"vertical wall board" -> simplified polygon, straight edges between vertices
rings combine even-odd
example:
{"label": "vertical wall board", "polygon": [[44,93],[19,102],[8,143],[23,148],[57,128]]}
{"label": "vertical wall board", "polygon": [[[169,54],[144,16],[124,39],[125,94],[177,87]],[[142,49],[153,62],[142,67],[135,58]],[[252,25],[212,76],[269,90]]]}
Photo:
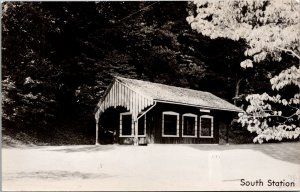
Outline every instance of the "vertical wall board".
{"label": "vertical wall board", "polygon": [[115,102],[115,87],[117,86],[113,85],[111,93],[112,95],[112,100],[110,101],[111,103],[110,102],[111,106],[113,106],[114,108]]}
{"label": "vertical wall board", "polygon": [[120,99],[119,85],[118,83],[115,83],[116,89],[116,94],[117,92],[116,97],[116,106],[120,106],[119,97]]}
{"label": "vertical wall board", "polygon": [[132,112],[133,104],[133,94],[131,90],[127,90],[129,91],[129,96],[130,94],[129,99],[130,107],[129,108],[130,112]]}
{"label": "vertical wall board", "polygon": [[131,105],[130,99],[131,97],[130,92],[131,91],[126,88],[125,90],[126,94],[126,100],[127,110],[130,111]]}
{"label": "vertical wall board", "polygon": [[121,90],[121,86],[118,82],[118,89],[119,97],[119,101],[118,101],[120,106],[123,106],[122,101],[122,95],[123,97]]}
{"label": "vertical wall board", "polygon": [[135,114],[137,118],[139,112],[138,105],[139,104],[138,99],[138,94],[135,93]]}
{"label": "vertical wall board", "polygon": [[136,119],[137,114],[136,105],[136,94],[137,93],[133,92],[133,110],[132,108],[133,112],[132,114],[134,119],[135,121]]}
{"label": "vertical wall board", "polygon": [[115,107],[116,107],[116,84],[114,84],[113,89],[113,101],[112,106]]}
{"label": "vertical wall board", "polygon": [[113,84],[111,91],[112,99],[111,97],[110,104],[112,106],[114,106],[114,98],[115,100],[114,95],[114,87],[115,87]]}
{"label": "vertical wall board", "polygon": [[115,92],[115,96],[114,107],[115,107],[119,106],[118,99],[118,98],[120,94],[118,93],[117,84],[116,82],[115,84],[115,89],[114,87]]}
{"label": "vertical wall board", "polygon": [[141,99],[141,97],[142,96],[138,95],[137,104],[138,108],[138,112],[142,111],[141,110],[141,103],[140,105],[141,101],[140,103]]}
{"label": "vertical wall board", "polygon": [[142,104],[143,108],[147,107],[145,105],[145,98],[142,98]]}
{"label": "vertical wall board", "polygon": [[112,94],[111,90],[109,93],[108,104],[108,106],[111,106]]}
{"label": "vertical wall board", "polygon": [[117,87],[117,94],[118,92],[117,97],[118,97],[117,102],[117,106],[122,106],[121,103],[121,98],[122,94],[121,93],[120,85],[117,81],[116,83]]}
{"label": "vertical wall board", "polygon": [[122,91],[122,100],[123,106],[127,109],[128,109],[127,102],[126,104],[127,98],[127,94],[126,96],[127,93],[125,88],[121,83]]}
{"label": "vertical wall board", "polygon": [[123,106],[124,108],[124,101],[123,97],[124,99],[123,88],[122,84],[121,84],[118,82],[117,82],[119,86],[119,91],[118,91],[120,94],[120,99],[119,103],[120,101],[120,106]]}
{"label": "vertical wall board", "polygon": [[126,102],[128,97],[127,94],[125,87],[121,84],[122,88],[122,93],[123,105],[127,110],[128,108],[127,102]]}

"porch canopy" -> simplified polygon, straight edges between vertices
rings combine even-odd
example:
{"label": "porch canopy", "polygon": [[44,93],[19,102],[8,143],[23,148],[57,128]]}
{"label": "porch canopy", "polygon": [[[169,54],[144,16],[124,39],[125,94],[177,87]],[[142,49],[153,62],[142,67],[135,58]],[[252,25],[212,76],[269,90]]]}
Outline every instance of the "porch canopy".
{"label": "porch canopy", "polygon": [[[113,81],[106,91],[104,95],[101,99],[97,105],[97,110],[95,114],[96,124],[96,143],[98,143],[98,126],[99,118],[102,112],[104,112],[107,108],[121,106],[127,109],[132,115],[134,122],[138,121],[138,118],[145,114],[147,111],[138,116],[143,111],[150,106],[152,107],[155,106],[156,102],[166,103],[170,103],[182,105],[191,106],[197,107],[205,109],[213,109],[237,112],[243,112],[243,110],[224,100],[208,92],[201,91],[178,87],[144,81],[133,79],[126,78],[115,76]],[[134,135],[137,137],[137,134]]]}

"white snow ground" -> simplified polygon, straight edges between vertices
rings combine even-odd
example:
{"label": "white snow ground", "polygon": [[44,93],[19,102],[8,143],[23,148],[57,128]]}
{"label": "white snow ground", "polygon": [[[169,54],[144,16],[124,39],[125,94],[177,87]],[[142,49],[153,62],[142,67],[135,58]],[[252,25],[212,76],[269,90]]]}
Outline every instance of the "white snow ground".
{"label": "white snow ground", "polygon": [[[52,146],[17,148],[2,148],[2,191],[61,191],[66,190],[70,191],[129,190],[190,190],[296,190],[300,190],[300,166],[299,161],[294,162],[284,158],[281,159],[272,155],[278,149],[283,150],[281,146],[290,144],[278,144],[250,145],[237,146],[199,145],[164,145],[130,146],[113,145],[99,146]],[[269,178],[278,181],[284,180],[296,183],[296,187],[271,187],[266,185]],[[241,186],[241,179],[252,181],[260,179],[264,182],[264,186],[249,187]],[[300,158],[299,150],[291,151],[292,157]],[[300,144],[296,143],[291,146],[297,148]]]}

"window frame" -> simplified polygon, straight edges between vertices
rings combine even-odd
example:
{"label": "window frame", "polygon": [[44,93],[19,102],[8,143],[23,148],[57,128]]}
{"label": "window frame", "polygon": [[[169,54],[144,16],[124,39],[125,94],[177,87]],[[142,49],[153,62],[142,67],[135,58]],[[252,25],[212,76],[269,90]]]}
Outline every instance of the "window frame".
{"label": "window frame", "polygon": [[[133,137],[134,135],[134,124],[132,116],[132,113],[130,112],[122,112],[124,113],[120,113],[120,123],[119,127],[120,131],[119,133],[119,137]],[[132,122],[131,125],[131,133],[133,134],[129,135],[122,135],[122,128],[123,124],[121,124],[122,120],[122,116],[125,115],[131,115]],[[143,135],[139,135],[138,133],[138,137],[146,137],[146,113],[144,116],[144,133]],[[137,127],[138,125],[138,119],[137,121]]]}
{"label": "window frame", "polygon": [[[182,115],[182,137],[197,138],[197,126],[198,128],[197,124],[198,126],[197,122],[198,124],[197,118],[198,120],[197,115],[190,113],[186,113]],[[195,121],[195,131],[194,135],[184,135],[184,124],[185,120],[184,122],[184,117],[194,117]]]}
{"label": "window frame", "polygon": [[[214,117],[210,115],[202,115],[201,117],[200,115],[200,120],[199,125],[200,123],[199,136],[201,138],[214,138],[214,133],[213,135],[214,127]],[[211,135],[209,136],[202,136],[201,134],[202,124],[201,119],[204,118],[211,119]]]}
{"label": "window frame", "polygon": [[[119,137],[133,137],[134,135],[134,125],[133,121],[132,114],[131,112],[123,112],[125,113],[120,113],[120,121],[119,125],[120,123],[119,127],[120,129],[119,133]],[[126,116],[124,115],[131,115],[131,135],[123,135],[122,132],[123,128],[122,130],[123,125],[122,116]]]}
{"label": "window frame", "polygon": [[[179,137],[179,131],[180,133],[179,128],[179,113],[178,113],[171,111],[164,111],[162,114],[162,137]],[[164,115],[172,115],[176,116],[176,135],[168,135],[164,134]]]}
{"label": "window frame", "polygon": [[[146,137],[146,114],[142,117],[144,117],[144,123],[143,121],[144,125],[144,134],[143,135],[139,135],[138,133],[138,137]],[[137,120],[137,125],[138,127],[139,123]]]}

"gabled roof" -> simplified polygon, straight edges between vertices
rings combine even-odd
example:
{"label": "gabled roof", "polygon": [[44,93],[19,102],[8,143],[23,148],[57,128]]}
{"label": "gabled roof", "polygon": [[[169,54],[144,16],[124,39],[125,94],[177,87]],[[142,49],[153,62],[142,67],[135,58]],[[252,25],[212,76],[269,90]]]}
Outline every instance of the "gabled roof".
{"label": "gabled roof", "polygon": [[184,88],[166,85],[162,84],[139,80],[120,77],[115,76],[115,80],[119,81],[138,93],[145,96],[145,97],[153,99],[155,101],[159,102],[174,103],[184,105],[194,106],[203,108],[223,110],[230,111],[239,112],[243,112],[243,110],[228,102],[208,92],[201,91]]}

